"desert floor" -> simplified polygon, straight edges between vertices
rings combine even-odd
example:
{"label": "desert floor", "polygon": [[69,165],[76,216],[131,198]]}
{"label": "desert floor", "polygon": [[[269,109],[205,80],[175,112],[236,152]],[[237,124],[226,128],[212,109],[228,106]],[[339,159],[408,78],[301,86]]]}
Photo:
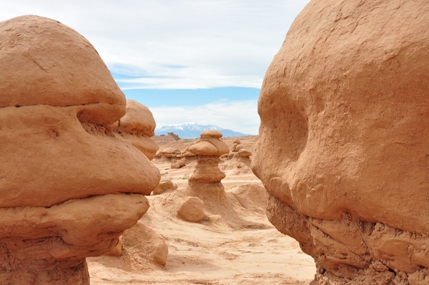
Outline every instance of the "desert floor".
{"label": "desert floor", "polygon": [[[130,259],[129,256],[113,257],[107,256],[88,258],[88,265],[92,284],[294,284],[309,284],[313,279],[315,268],[312,258],[303,253],[295,240],[280,233],[269,223],[264,212],[264,203],[265,193],[261,182],[246,168],[237,169],[232,162],[224,162],[220,166],[226,174],[226,178],[222,180],[228,199],[226,205],[217,205],[215,200],[206,202],[206,219],[199,223],[186,222],[177,215],[177,208],[180,201],[184,199],[180,193],[187,187],[187,179],[192,173],[196,162],[192,162],[180,169],[171,169],[169,162],[153,160],[161,172],[163,181],[169,179],[178,185],[178,189],[161,194],[148,197],[151,207],[141,220],[147,226],[163,237],[168,246],[167,265],[163,268],[144,259],[144,252],[139,257]],[[157,142],[162,147],[174,145],[182,150],[193,142],[186,140],[175,142]],[[240,138],[243,145],[252,150],[255,137]],[[226,139],[227,144],[232,145],[232,140]]]}

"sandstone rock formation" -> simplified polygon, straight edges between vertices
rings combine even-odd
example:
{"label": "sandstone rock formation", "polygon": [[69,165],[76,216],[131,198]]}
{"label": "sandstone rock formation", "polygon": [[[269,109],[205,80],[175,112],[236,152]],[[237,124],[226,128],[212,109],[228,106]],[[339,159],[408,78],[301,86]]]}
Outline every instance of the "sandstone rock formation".
{"label": "sandstone rock formation", "polygon": [[120,257],[122,253],[123,241],[123,236],[120,236],[118,239],[118,243],[111,249],[108,251],[104,253],[104,255],[109,256]]}
{"label": "sandstone rock formation", "polygon": [[231,169],[235,169],[236,174],[240,173],[242,174],[247,173],[251,173],[250,165],[251,163],[250,157],[252,153],[246,149],[244,147],[238,139],[234,139],[231,150],[228,154],[223,155],[221,158],[228,163],[223,164],[221,168],[222,170]]}
{"label": "sandstone rock formation", "polygon": [[182,204],[179,208],[178,211],[179,216],[181,217],[185,220],[191,222],[198,222],[202,221],[205,217],[204,208],[204,202],[200,199],[196,197],[188,197]]}
{"label": "sandstone rock formation", "polygon": [[151,160],[153,159],[159,147],[155,142],[150,139],[150,137],[154,136],[154,132],[156,125],[155,121],[151,112],[147,107],[140,103],[133,100],[126,100],[126,114],[119,120],[112,125],[112,127],[115,132],[116,137],[124,140],[128,142],[138,149],[143,153]]}
{"label": "sandstone rock formation", "polygon": [[240,144],[241,146],[241,143],[239,139],[235,139],[233,142],[233,144],[231,150],[233,152],[237,152],[239,148],[238,147]]}
{"label": "sandstone rock formation", "polygon": [[[154,118],[151,112],[147,107],[140,103],[132,100],[126,100],[126,114],[111,126],[114,131],[117,138],[129,143],[135,147],[145,155],[150,161],[154,158],[159,146],[150,138],[153,136],[156,125]],[[163,239],[151,229],[139,222],[135,226],[128,230],[120,237],[120,241],[113,249],[106,253],[106,255],[121,257],[124,251],[130,262],[136,262],[140,264],[143,259],[165,266],[168,252],[168,248]],[[173,190],[178,187],[170,181],[164,181],[154,188],[151,194],[160,194],[169,189]]]}
{"label": "sandstone rock formation", "polygon": [[221,182],[222,179],[225,178],[225,174],[219,169],[218,165],[220,161],[220,156],[229,152],[228,146],[221,140],[222,134],[215,130],[208,130],[201,133],[199,140],[189,148],[189,151],[196,155],[197,161],[196,167],[188,182],[189,187],[188,188],[191,196],[196,196],[202,198],[206,195],[211,196],[224,196],[224,188]]}
{"label": "sandstone rock formation", "polygon": [[159,170],[151,164],[145,156],[132,146],[115,138],[109,126],[125,114],[125,97],[116,84],[107,68],[92,45],[75,31],[54,20],[35,16],[23,16],[0,23],[0,133],[0,243],[0,284],[89,284],[89,278],[84,257],[99,255],[114,247],[123,231],[135,224],[148,208],[146,197],[158,183],[160,178]]}
{"label": "sandstone rock formation", "polygon": [[254,184],[246,184],[235,188],[231,193],[232,193],[242,207],[251,211],[257,213],[265,214],[265,207],[267,200],[267,193],[262,185]]}
{"label": "sandstone rock formation", "polygon": [[329,0],[310,2],[293,23],[281,48],[267,71],[262,88],[258,109],[261,119],[260,135],[252,163],[254,173],[262,180],[269,193],[268,214],[271,221],[280,231],[297,239],[306,253],[314,257],[318,268],[315,284],[429,284],[429,174],[429,115],[429,2],[394,0],[390,1]]}
{"label": "sandstone rock formation", "polygon": [[165,180],[167,181],[161,181],[157,187],[153,190],[151,194],[154,195],[162,194],[163,193],[169,190],[175,190],[179,187],[177,185],[170,180]]}
{"label": "sandstone rock formation", "polygon": [[196,158],[195,154],[193,154],[189,149],[190,146],[183,151],[182,151],[181,155],[182,159],[186,159],[185,160],[186,165],[188,165],[194,162],[196,162]]}
{"label": "sandstone rock formation", "polygon": [[176,160],[172,160],[171,164],[171,168],[174,169],[178,169],[183,167],[186,166],[186,158],[182,157],[182,158]]}
{"label": "sandstone rock formation", "polygon": [[170,168],[175,169],[181,168],[192,163],[196,161],[196,157],[193,153],[189,151],[189,146],[184,149],[184,146],[192,144],[191,142],[185,142],[181,140],[176,141],[168,143],[164,143],[161,136],[155,136],[154,139],[155,141],[167,146],[159,150],[158,151],[155,156],[156,162],[170,162]]}
{"label": "sandstone rock formation", "polygon": [[168,247],[163,238],[150,228],[145,225],[140,221],[130,229],[126,230],[123,236],[123,256],[131,261],[131,266],[137,270],[145,268],[140,268],[140,264],[145,267],[146,259],[160,266],[164,267],[166,264],[168,253]]}
{"label": "sandstone rock formation", "polygon": [[173,169],[178,169],[182,167],[186,166],[187,161],[187,157],[191,155],[187,152],[184,153],[186,154],[182,154],[182,153],[179,149],[170,147],[166,147],[156,153],[155,158],[162,161],[166,161],[170,162],[170,167]]}
{"label": "sandstone rock formation", "polygon": [[175,148],[168,147],[158,151],[159,152],[155,155],[159,158],[162,158],[167,159],[171,161],[171,159],[178,158],[180,159],[181,157],[181,152],[179,149]]}

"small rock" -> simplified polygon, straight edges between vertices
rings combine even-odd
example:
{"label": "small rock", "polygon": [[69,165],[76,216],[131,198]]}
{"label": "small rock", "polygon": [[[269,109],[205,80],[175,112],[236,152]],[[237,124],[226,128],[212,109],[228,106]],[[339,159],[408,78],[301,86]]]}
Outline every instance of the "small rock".
{"label": "small rock", "polygon": [[169,180],[161,182],[152,192],[152,195],[156,195],[161,194],[169,190],[175,190],[179,187],[177,185],[170,180]]}
{"label": "small rock", "polygon": [[171,168],[174,169],[178,169],[183,167],[186,166],[186,160],[185,158],[181,158],[181,159],[171,163]]}
{"label": "small rock", "polygon": [[204,202],[200,199],[196,197],[188,197],[179,208],[178,213],[184,220],[191,222],[199,222],[203,220],[205,216],[204,209]]}

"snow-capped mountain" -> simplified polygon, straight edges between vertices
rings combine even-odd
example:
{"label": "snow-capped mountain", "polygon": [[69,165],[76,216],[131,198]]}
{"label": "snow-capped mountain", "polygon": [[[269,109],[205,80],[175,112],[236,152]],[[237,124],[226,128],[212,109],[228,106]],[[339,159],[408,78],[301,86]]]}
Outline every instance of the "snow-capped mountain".
{"label": "snow-capped mountain", "polygon": [[188,123],[178,125],[169,125],[160,127],[155,130],[155,135],[167,135],[170,131],[177,135],[181,138],[186,139],[192,139],[200,137],[200,133],[206,130],[216,130],[222,133],[224,137],[247,136],[245,134],[228,129],[224,129],[219,127],[215,125],[203,125],[194,122]]}

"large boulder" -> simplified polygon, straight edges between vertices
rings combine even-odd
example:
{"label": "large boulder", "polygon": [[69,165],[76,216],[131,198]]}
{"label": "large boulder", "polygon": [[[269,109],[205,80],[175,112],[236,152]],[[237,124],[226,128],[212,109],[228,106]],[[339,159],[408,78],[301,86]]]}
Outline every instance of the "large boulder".
{"label": "large boulder", "polygon": [[293,23],[280,50],[266,73],[261,92],[258,109],[261,119],[260,135],[252,163],[254,172],[263,182],[269,193],[268,215],[272,223],[281,231],[297,239],[304,251],[314,257],[318,268],[315,281],[320,284],[350,284],[427,284],[429,277],[429,210],[429,171],[429,2],[396,0],[388,1],[335,0],[319,1],[312,0]]}
{"label": "large boulder", "polygon": [[136,223],[148,209],[148,200],[143,196],[150,193],[158,184],[160,177],[158,169],[139,151],[129,144],[115,138],[109,126],[125,114],[125,99],[96,50],[86,39],[75,31],[54,20],[36,16],[23,16],[0,23],[0,129],[0,216],[0,284],[89,284],[89,278],[84,257],[100,255],[115,246],[121,233]]}

